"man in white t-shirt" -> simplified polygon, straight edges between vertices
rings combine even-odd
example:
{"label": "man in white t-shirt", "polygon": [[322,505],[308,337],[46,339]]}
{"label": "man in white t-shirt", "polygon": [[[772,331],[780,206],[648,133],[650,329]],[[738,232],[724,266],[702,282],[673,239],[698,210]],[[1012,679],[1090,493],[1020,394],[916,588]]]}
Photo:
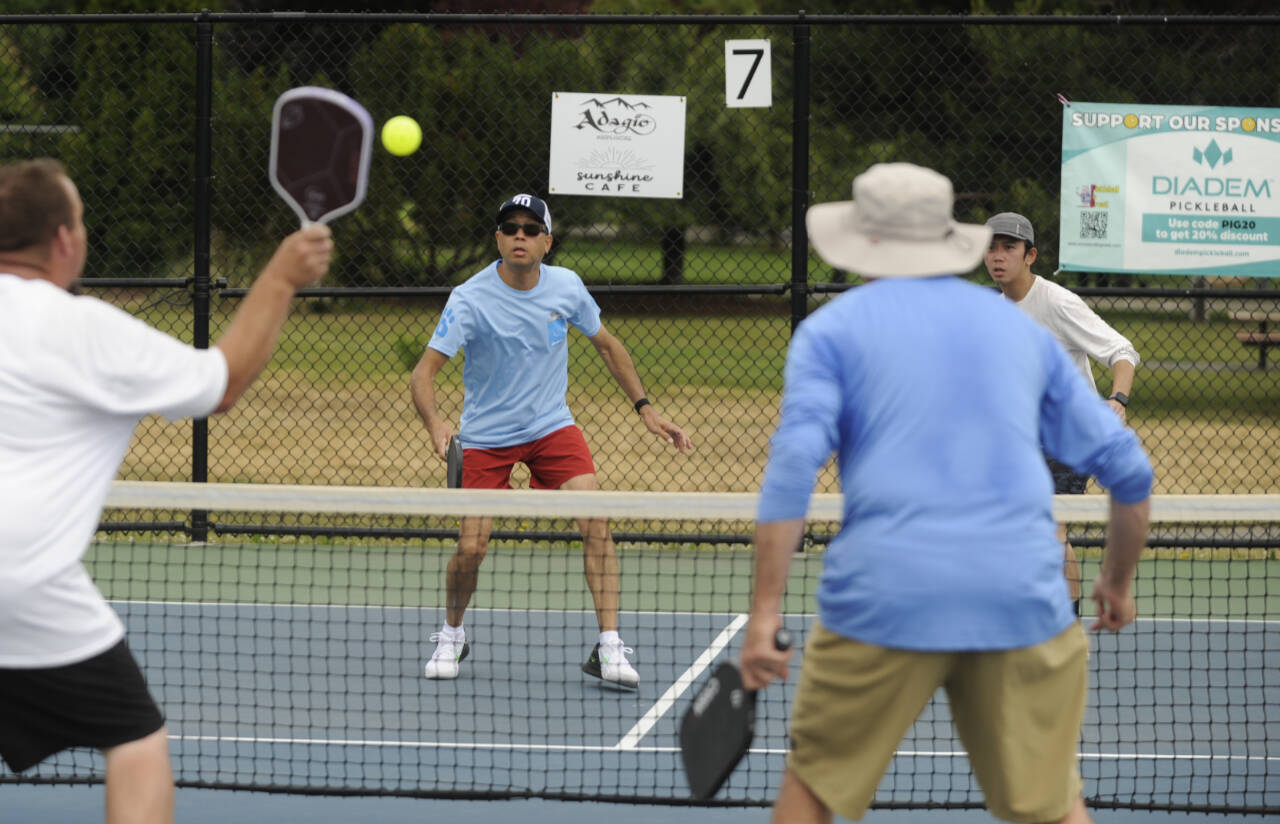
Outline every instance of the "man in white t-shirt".
{"label": "man in white t-shirt", "polygon": [[[1089,362],[1090,357],[1112,369],[1112,393],[1106,401],[1122,422],[1126,421],[1126,411],[1139,357],[1131,342],[1104,321],[1076,294],[1058,284],[1035,275],[1030,268],[1037,258],[1032,224],[1025,216],[1005,211],[990,218],[986,225],[992,229],[993,237],[985,257],[986,269],[1004,295],[1049,331],[1067,351],[1081,373],[1096,391],[1096,385]],[[1057,494],[1084,494],[1089,478],[1046,455]],[[1077,560],[1067,537],[1065,524],[1058,524],[1059,539],[1063,542],[1071,594],[1078,611],[1080,594],[1080,574]]]}
{"label": "man in white t-shirt", "polygon": [[[682,452],[692,447],[690,439],[679,427],[666,420],[647,398],[627,348],[601,324],[599,308],[576,272],[541,262],[552,246],[551,214],[544,200],[522,193],[504,202],[497,211],[495,238],[500,258],[453,290],[412,379],[412,396],[438,455],[445,459],[453,428],[438,412],[434,384],[437,373],[458,350],[465,350],[464,403],[459,426],[463,451],[462,488],[507,489],[515,462],[527,464],[532,488],[586,490],[598,488],[591,452],[567,405],[569,326],[587,337],[633,405],[644,426]],[[593,598],[600,635],[582,671],[617,685],[636,688],[639,678],[618,631],[619,568],[612,536],[605,519],[580,519],[586,579]],[[428,679],[457,679],[460,663],[470,652],[462,622],[487,548],[493,518],[463,517],[460,524],[458,548],[447,569],[445,624],[432,638],[438,645],[423,670]]]}
{"label": "man in white t-shirt", "polygon": [[296,289],[318,281],[328,269],[333,247],[328,228],[319,224],[286,237],[265,267],[216,347],[197,351],[100,300],[68,293],[84,268],[87,252],[83,202],[59,161],[40,159],[0,166],[0,736],[0,756],[17,773],[66,748],[89,747],[103,750],[106,760],[106,821],[168,822],[173,818],[173,782],[163,718],[124,639],[124,628],[87,573],[81,560],[97,527],[104,502],[140,418],[152,413],[172,419],[204,416],[229,409],[268,362]]}

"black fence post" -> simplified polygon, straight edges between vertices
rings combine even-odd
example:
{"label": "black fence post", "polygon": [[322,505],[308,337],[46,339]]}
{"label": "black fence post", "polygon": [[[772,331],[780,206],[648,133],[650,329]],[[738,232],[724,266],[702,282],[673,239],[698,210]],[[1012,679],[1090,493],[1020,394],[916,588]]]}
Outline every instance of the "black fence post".
{"label": "black fence post", "polygon": [[[210,344],[211,194],[212,159],[211,152],[212,62],[213,24],[207,11],[203,11],[196,22],[196,72],[194,253],[193,292],[193,343],[198,348],[208,348]],[[193,420],[192,449],[192,481],[196,483],[208,482],[208,419]],[[206,541],[208,534],[208,511],[194,509],[191,513],[191,540],[198,542]]]}
{"label": "black fence post", "polygon": [[793,30],[794,77],[793,88],[793,105],[792,252],[791,305],[791,329],[792,333],[807,314],[808,276],[807,264],[808,258],[807,232],[805,226],[809,184],[809,97],[810,93],[809,72],[810,38],[809,26],[803,22],[804,14],[801,10],[800,21]]}

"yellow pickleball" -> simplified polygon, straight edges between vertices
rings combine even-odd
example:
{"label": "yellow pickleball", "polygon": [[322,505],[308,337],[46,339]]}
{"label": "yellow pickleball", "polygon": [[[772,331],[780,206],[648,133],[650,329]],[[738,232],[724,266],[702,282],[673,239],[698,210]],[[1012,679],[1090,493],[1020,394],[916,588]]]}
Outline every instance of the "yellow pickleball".
{"label": "yellow pickleball", "polygon": [[404,115],[398,115],[387,120],[381,131],[381,139],[384,146],[391,154],[398,156],[406,156],[411,154],[419,148],[422,138],[421,126],[412,118]]}

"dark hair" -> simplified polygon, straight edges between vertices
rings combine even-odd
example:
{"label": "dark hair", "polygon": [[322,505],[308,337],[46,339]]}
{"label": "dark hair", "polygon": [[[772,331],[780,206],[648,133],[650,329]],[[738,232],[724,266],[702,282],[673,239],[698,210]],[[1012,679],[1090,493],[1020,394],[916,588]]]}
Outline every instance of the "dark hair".
{"label": "dark hair", "polygon": [[55,159],[42,158],[0,166],[0,252],[21,250],[46,244],[52,239],[60,226],[73,226],[73,203],[61,180],[67,176],[64,165]]}

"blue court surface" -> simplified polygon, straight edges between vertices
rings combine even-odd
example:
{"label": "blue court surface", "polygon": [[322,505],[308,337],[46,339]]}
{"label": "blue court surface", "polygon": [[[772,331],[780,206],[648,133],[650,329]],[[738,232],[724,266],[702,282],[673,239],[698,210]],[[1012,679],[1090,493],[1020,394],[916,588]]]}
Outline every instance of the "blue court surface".
{"label": "blue court surface", "polygon": [[[583,610],[474,609],[466,617],[472,652],[457,681],[427,681],[420,670],[443,613],[433,608],[129,601],[114,604],[126,621],[130,641],[169,720],[174,771],[180,783],[317,792],[390,794],[445,793],[568,796],[588,799],[687,798],[677,747],[678,719],[710,667],[736,652],[746,616],[728,613],[627,612],[621,622],[643,680],[638,691],[613,689],[579,670],[595,638],[595,616]],[[1269,743],[1280,739],[1280,622],[1213,619],[1146,619],[1119,635],[1093,635],[1090,705],[1080,754],[1087,795],[1105,802],[1280,807],[1280,758]],[[524,819],[645,821],[765,821],[762,808],[696,808],[584,801],[329,797],[186,788],[179,790],[179,820],[385,820],[444,815],[454,822]],[[876,798],[882,804],[971,804],[982,800],[939,694],[904,740]],[[775,793],[782,769],[791,681],[761,694],[756,742],[720,797],[767,802]],[[102,788],[0,786],[0,821],[99,820]],[[57,756],[29,774],[41,779],[101,775],[98,755],[79,752]],[[883,810],[870,819],[885,822],[939,821],[940,813]],[[1096,818],[1152,816],[1102,809]],[[788,625],[800,635],[810,619],[792,615]],[[982,811],[948,811],[949,817],[986,816]]]}
{"label": "blue court surface", "polygon": [[[446,801],[431,799],[380,798],[335,798],[205,790],[178,790],[176,820],[181,824],[255,824],[262,821],[277,824],[374,824],[422,821],[464,824],[668,824],[679,821],[694,824],[766,824],[770,819],[770,810],[754,808],[701,808],[583,802],[560,802],[531,799],[508,801]],[[0,786],[0,821],[17,824],[52,822],[67,824],[99,824],[102,820],[102,788],[64,787]],[[1094,821],[1130,824],[1260,824],[1270,819],[1258,815],[1165,813],[1125,810],[1093,810]],[[869,824],[982,824],[996,820],[982,810],[871,810],[863,820]]]}

